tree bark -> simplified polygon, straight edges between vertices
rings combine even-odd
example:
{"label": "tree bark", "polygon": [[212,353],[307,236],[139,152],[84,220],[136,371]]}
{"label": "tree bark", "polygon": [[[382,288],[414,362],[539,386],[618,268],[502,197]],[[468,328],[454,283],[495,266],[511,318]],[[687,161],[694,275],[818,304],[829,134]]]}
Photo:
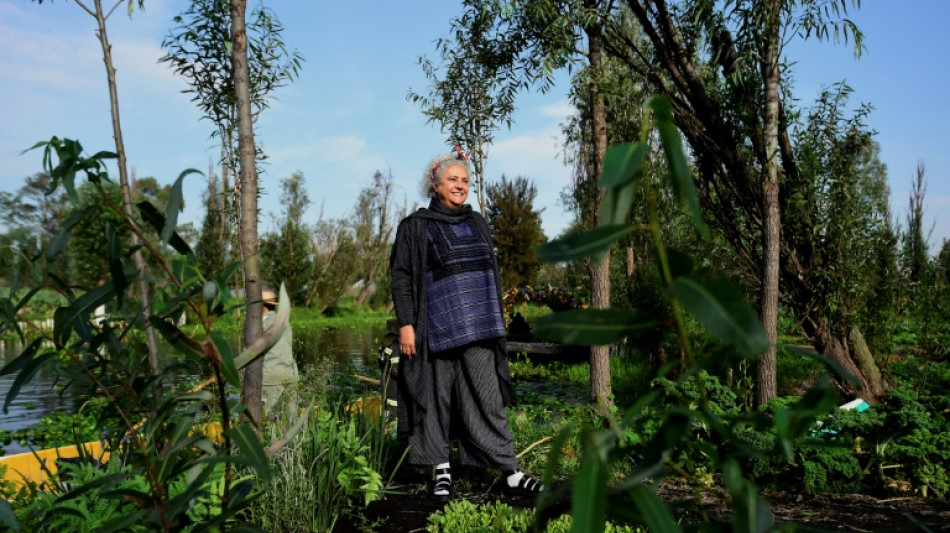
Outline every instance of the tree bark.
{"label": "tree bark", "polygon": [[[123,211],[130,223],[136,223],[131,199],[131,189],[127,168],[127,160],[121,128],[115,68],[111,57],[111,45],[109,41],[106,26],[107,15],[103,12],[101,0],[95,0],[95,8],[94,15],[98,24],[98,36],[103,52],[103,59],[107,73],[111,111],[111,116],[116,152]],[[135,251],[132,256],[140,277],[137,287],[145,321],[146,344],[152,373],[156,376],[160,373],[157,336],[148,318],[151,314],[150,289],[147,277],[145,260],[141,251],[139,239],[135,232],[131,232],[130,245]]]}
{"label": "tree bark", "polygon": [[762,69],[765,85],[766,116],[765,133],[767,163],[762,190],[762,208],[764,219],[762,235],[764,256],[761,279],[760,318],[769,340],[767,352],[761,353],[757,362],[756,403],[759,407],[765,405],[777,394],[776,367],[776,349],[779,290],[781,222],[779,204],[778,137],[780,68],[779,64],[780,50],[779,34],[780,20],[780,0],[771,0],[768,5],[769,16],[764,25],[766,47]]}
{"label": "tree bark", "polygon": [[845,397],[860,397],[872,405],[886,393],[886,387],[878,367],[872,358],[859,357],[853,352],[849,344],[847,334],[835,332],[827,321],[819,317],[809,317],[802,322],[803,329],[808,337],[813,340],[815,351],[827,357],[839,365],[848,373],[856,379],[857,384],[853,384],[846,380],[840,379],[836,380],[837,387]]}
{"label": "tree bark", "polygon": [[[242,252],[246,309],[244,328],[244,340],[247,347],[263,335],[262,317],[259,244],[257,223],[258,209],[258,185],[255,143],[250,98],[250,88],[245,17],[247,0],[230,0],[231,18],[232,64],[237,105],[238,121],[240,191],[240,246]],[[240,399],[247,409],[247,413],[255,426],[255,431],[260,432],[263,356],[246,366]]]}
{"label": "tree bark", "polygon": [[[593,152],[592,172],[587,178],[593,182],[588,190],[595,191],[592,206],[593,227],[597,227],[599,210],[604,190],[596,185],[603,167],[603,159],[607,149],[606,114],[604,100],[599,85],[600,72],[602,64],[603,34],[601,24],[594,24],[584,28],[588,38],[590,67],[596,79],[591,85],[593,91],[591,117]],[[590,398],[600,411],[606,413],[612,402],[609,350],[609,346],[591,346],[590,365]],[[600,262],[591,266],[591,307],[595,309],[606,309],[610,307],[610,253],[609,249]],[[593,7],[597,2],[589,1],[589,7]]]}

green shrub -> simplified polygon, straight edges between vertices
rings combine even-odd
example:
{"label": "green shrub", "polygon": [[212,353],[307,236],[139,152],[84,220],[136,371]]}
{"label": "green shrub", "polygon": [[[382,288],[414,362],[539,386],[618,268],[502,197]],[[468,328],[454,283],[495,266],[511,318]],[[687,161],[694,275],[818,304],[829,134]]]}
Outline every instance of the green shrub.
{"label": "green shrub", "polygon": [[[430,515],[428,520],[427,533],[454,533],[458,532],[475,533],[527,533],[535,531],[533,525],[533,512],[529,509],[515,509],[502,502],[494,502],[478,505],[466,500],[456,500],[445,506],[442,510]],[[570,515],[563,515],[550,521],[544,531],[546,533],[568,533],[573,525]],[[606,522],[604,533],[632,533],[636,530],[628,526]]]}

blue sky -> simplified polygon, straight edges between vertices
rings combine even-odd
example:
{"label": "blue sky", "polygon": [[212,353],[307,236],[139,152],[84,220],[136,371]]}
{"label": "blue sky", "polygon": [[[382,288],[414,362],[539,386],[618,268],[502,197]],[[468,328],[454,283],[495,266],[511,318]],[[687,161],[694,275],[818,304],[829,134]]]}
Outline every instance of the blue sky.
{"label": "blue sky", "polygon": [[[256,137],[270,157],[262,178],[261,227],[268,230],[279,211],[279,180],[297,170],[303,171],[313,205],[307,214],[308,221],[348,216],[361,188],[368,186],[376,169],[394,174],[399,196],[411,204],[419,201],[415,187],[427,160],[445,149],[443,137],[406,98],[408,90],[425,91],[426,81],[416,59],[421,55],[434,56],[434,40],[447,34],[450,20],[460,9],[458,2],[433,0],[405,2],[377,0],[355,3],[319,0],[267,2],[285,25],[284,40],[306,58],[298,81],[275,92],[276,99],[260,120]],[[843,79],[853,87],[852,103],[869,102],[875,107],[868,124],[877,131],[892,188],[892,212],[903,222],[910,186],[918,161],[925,163],[928,178],[927,215],[935,226],[931,247],[950,237],[950,180],[950,132],[950,108],[942,101],[950,91],[950,76],[944,68],[950,40],[946,27],[950,6],[945,0],[865,0],[852,17],[865,33],[867,51],[857,60],[848,44],[811,42],[792,44],[787,51],[794,64],[795,94],[802,105],[810,105],[822,88]],[[38,4],[24,0],[0,0],[0,190],[16,190],[27,176],[40,170],[40,153],[21,150],[53,135],[79,139],[89,153],[113,149],[104,70],[92,19],[71,1]],[[218,152],[208,134],[213,130],[182,91],[187,86],[164,66],[156,63],[173,16],[185,9],[187,1],[150,1],[129,19],[121,7],[110,21],[126,149],[136,175],[170,183],[187,167],[205,171]],[[567,98],[567,76],[562,74],[559,85],[546,95],[523,94],[512,129],[498,133],[486,169],[489,177],[526,175],[537,183],[544,228],[550,238],[560,232],[570,220],[557,201],[571,174],[561,161],[560,125],[571,111]],[[186,178],[186,210],[182,219],[200,224],[203,178],[195,175]]]}

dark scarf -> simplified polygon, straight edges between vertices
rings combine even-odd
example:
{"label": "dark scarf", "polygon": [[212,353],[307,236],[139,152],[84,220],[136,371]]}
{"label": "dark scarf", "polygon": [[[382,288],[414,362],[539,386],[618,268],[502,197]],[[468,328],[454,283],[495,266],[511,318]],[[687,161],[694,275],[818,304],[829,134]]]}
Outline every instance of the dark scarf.
{"label": "dark scarf", "polygon": [[434,216],[429,216],[426,283],[427,287],[428,342],[431,352],[440,352],[480,340],[504,337],[504,326],[497,294],[497,282],[493,271],[491,243],[482,236],[472,218],[471,206],[465,205],[456,210],[448,209],[434,199],[428,208]]}

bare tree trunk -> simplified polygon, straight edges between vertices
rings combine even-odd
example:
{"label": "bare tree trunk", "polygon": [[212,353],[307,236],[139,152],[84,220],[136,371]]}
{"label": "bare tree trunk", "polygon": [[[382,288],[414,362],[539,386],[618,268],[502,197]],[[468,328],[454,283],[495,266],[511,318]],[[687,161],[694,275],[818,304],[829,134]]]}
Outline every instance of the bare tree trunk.
{"label": "bare tree trunk", "polygon": [[[246,26],[245,22],[246,0],[231,0],[232,63],[238,115],[239,160],[240,178],[240,241],[243,262],[245,298],[247,303],[244,330],[245,345],[250,345],[262,336],[263,331],[262,316],[259,247],[257,221],[258,180],[256,166],[256,153],[250,100]],[[241,394],[242,403],[246,406],[248,415],[255,424],[255,431],[260,432],[263,357],[246,366]]]}
{"label": "bare tree trunk", "polygon": [[[597,79],[592,85],[593,91],[591,119],[593,150],[593,172],[587,177],[595,183],[589,190],[596,191],[592,204],[593,224],[596,228],[598,214],[603,192],[596,184],[603,167],[603,159],[607,149],[606,116],[604,101],[599,86],[600,71],[602,62],[602,28],[598,23],[585,28],[589,43],[589,60],[591,69]],[[610,405],[612,392],[611,388],[609,346],[591,346],[590,367],[590,399],[602,412],[606,412]],[[610,251],[608,251],[600,262],[591,267],[591,307],[595,309],[606,309],[610,307]]]}
{"label": "bare tree trunk", "polygon": [[[103,52],[103,59],[107,73],[113,131],[116,150],[120,189],[122,197],[122,209],[131,222],[135,220],[131,199],[131,189],[127,169],[127,161],[121,127],[115,70],[111,54],[111,47],[106,28],[106,20],[109,15],[103,12],[101,0],[95,0],[95,10],[94,15],[98,24],[98,36]],[[149,360],[154,375],[159,375],[158,345],[156,333],[147,318],[151,315],[150,289],[146,277],[146,265],[142,252],[138,247],[140,242],[138,237],[133,231],[130,238],[130,247],[137,250],[133,253],[133,261],[141,279],[137,283],[140,302],[144,310],[146,342]]]}
{"label": "bare tree trunk", "polygon": [[874,404],[885,395],[887,386],[876,363],[872,357],[862,357],[858,350],[852,351],[851,347],[848,342],[848,335],[835,333],[828,322],[819,317],[814,318],[809,316],[802,323],[803,330],[809,338],[813,339],[815,351],[824,355],[838,364],[859,382],[856,386],[844,380],[839,379],[835,381],[839,389],[847,396],[860,397],[869,403]]}
{"label": "bare tree trunk", "polygon": [[769,340],[769,348],[759,356],[757,363],[756,404],[763,407],[777,394],[776,363],[777,320],[779,292],[781,223],[779,203],[778,144],[779,97],[780,68],[779,64],[780,50],[779,36],[780,18],[780,0],[771,0],[769,18],[765,23],[766,47],[762,69],[765,82],[766,116],[765,132],[767,162],[762,191],[762,204],[764,219],[762,235],[764,256],[763,261],[760,308],[760,318]]}

